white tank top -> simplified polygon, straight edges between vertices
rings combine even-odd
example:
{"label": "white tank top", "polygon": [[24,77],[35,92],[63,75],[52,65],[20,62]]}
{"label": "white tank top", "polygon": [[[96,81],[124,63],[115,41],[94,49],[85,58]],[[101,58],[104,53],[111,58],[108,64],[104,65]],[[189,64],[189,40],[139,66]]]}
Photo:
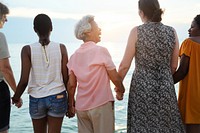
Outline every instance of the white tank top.
{"label": "white tank top", "polygon": [[30,72],[28,88],[28,93],[32,96],[36,98],[40,98],[52,95],[57,94],[61,92],[66,90],[64,85],[63,80],[61,69],[61,65],[62,59],[61,55],[60,44],[59,43],[51,42],[50,41],[49,45],[43,46],[39,43],[38,42],[30,45],[31,53],[31,62],[32,66]]}

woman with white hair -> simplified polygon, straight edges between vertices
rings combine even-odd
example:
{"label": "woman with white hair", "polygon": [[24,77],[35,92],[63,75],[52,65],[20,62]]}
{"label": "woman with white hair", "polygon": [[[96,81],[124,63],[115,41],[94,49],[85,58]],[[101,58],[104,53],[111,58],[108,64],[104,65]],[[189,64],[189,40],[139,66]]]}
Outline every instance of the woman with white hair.
{"label": "woman with white hair", "polygon": [[[75,35],[77,39],[83,40],[84,43],[75,52],[71,57],[68,63],[69,75],[68,89],[69,95],[69,108],[68,113],[69,117],[73,117],[75,114],[75,110],[76,110],[78,121],[78,133],[114,133],[114,100],[110,85],[110,79],[116,87],[115,91],[117,92],[117,100],[123,100],[124,87],[121,78],[118,74],[115,66],[107,49],[101,46],[96,45],[100,40],[101,30],[97,24],[94,20],[94,16],[88,15],[82,18],[77,24],[75,28]],[[74,98],[76,87],[79,89],[77,89],[76,104]],[[78,88],[77,86],[78,82]]]}

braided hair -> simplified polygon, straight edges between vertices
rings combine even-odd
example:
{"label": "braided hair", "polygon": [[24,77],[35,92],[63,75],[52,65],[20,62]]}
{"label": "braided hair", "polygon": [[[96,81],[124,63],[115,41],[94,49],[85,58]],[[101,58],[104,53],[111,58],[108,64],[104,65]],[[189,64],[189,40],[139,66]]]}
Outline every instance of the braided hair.
{"label": "braided hair", "polygon": [[40,42],[43,46],[48,44],[49,42],[48,43],[49,39],[48,41],[50,31],[52,31],[52,23],[50,17],[45,14],[38,14],[34,19],[34,29],[36,33],[37,33],[40,38]]}

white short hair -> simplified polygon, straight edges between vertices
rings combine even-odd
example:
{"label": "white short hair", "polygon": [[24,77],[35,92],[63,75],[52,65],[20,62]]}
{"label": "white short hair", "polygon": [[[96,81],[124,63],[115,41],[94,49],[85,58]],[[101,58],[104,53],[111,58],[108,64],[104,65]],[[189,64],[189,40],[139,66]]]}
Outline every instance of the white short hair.
{"label": "white short hair", "polygon": [[75,32],[74,30],[76,38],[82,40],[86,39],[85,38],[85,33],[90,32],[92,27],[91,26],[90,22],[93,21],[94,21],[94,16],[92,15],[87,15],[85,16],[77,23],[75,27]]}

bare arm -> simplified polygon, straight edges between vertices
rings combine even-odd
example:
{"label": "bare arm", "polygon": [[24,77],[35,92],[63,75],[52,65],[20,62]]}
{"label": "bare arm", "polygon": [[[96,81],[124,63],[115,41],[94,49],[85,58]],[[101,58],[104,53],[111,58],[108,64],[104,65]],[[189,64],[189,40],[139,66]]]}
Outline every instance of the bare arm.
{"label": "bare arm", "polygon": [[14,104],[15,102],[16,104],[17,100],[18,102],[25,89],[27,87],[29,76],[30,71],[31,67],[31,57],[30,52],[31,54],[30,47],[31,46],[25,46],[22,48],[21,55],[21,61],[22,65],[21,63],[22,68],[21,71],[21,75],[20,80],[17,86],[17,89],[15,93],[13,99],[12,97]]}
{"label": "bare arm", "polygon": [[74,106],[75,108],[75,102],[74,98],[77,85],[77,81],[76,77],[73,72],[69,75],[68,88],[67,86],[68,92],[68,109],[69,107],[68,112],[68,116],[69,118],[74,116],[75,115],[75,111]]}
{"label": "bare arm", "polygon": [[122,79],[124,79],[124,78],[126,75],[131,65],[133,58],[135,55],[135,44],[137,40],[137,27],[135,27],[135,29],[134,27],[130,33],[128,41],[124,55],[124,56],[120,64],[118,72]]}
{"label": "bare arm", "polygon": [[63,80],[66,90],[67,91],[68,91],[67,88],[67,83],[69,78],[68,75],[68,70],[67,66],[68,60],[68,56],[66,48],[64,44],[62,44],[60,45],[62,56],[62,67],[61,65],[62,69],[61,67],[62,72]]}
{"label": "bare arm", "polygon": [[190,57],[189,57],[184,54],[181,56],[180,64],[178,70],[173,74],[174,84],[175,84],[181,80],[184,79],[184,78],[187,74],[189,69]]}
{"label": "bare arm", "polygon": [[15,93],[16,90],[16,84],[13,73],[12,69],[10,65],[9,59],[7,58],[3,58],[5,59],[0,59],[0,70],[2,73],[4,78],[5,78],[6,81]]}
{"label": "bare arm", "polygon": [[171,68],[172,74],[174,74],[177,68],[178,64],[178,60],[179,48],[179,44],[178,37],[175,30],[174,29],[175,37],[175,44],[172,56],[171,63]]}
{"label": "bare arm", "polygon": [[122,84],[122,80],[118,73],[117,73],[116,69],[112,70],[107,70],[110,80],[111,80],[118,90],[119,91],[122,93],[126,92],[125,91],[124,85]]}

